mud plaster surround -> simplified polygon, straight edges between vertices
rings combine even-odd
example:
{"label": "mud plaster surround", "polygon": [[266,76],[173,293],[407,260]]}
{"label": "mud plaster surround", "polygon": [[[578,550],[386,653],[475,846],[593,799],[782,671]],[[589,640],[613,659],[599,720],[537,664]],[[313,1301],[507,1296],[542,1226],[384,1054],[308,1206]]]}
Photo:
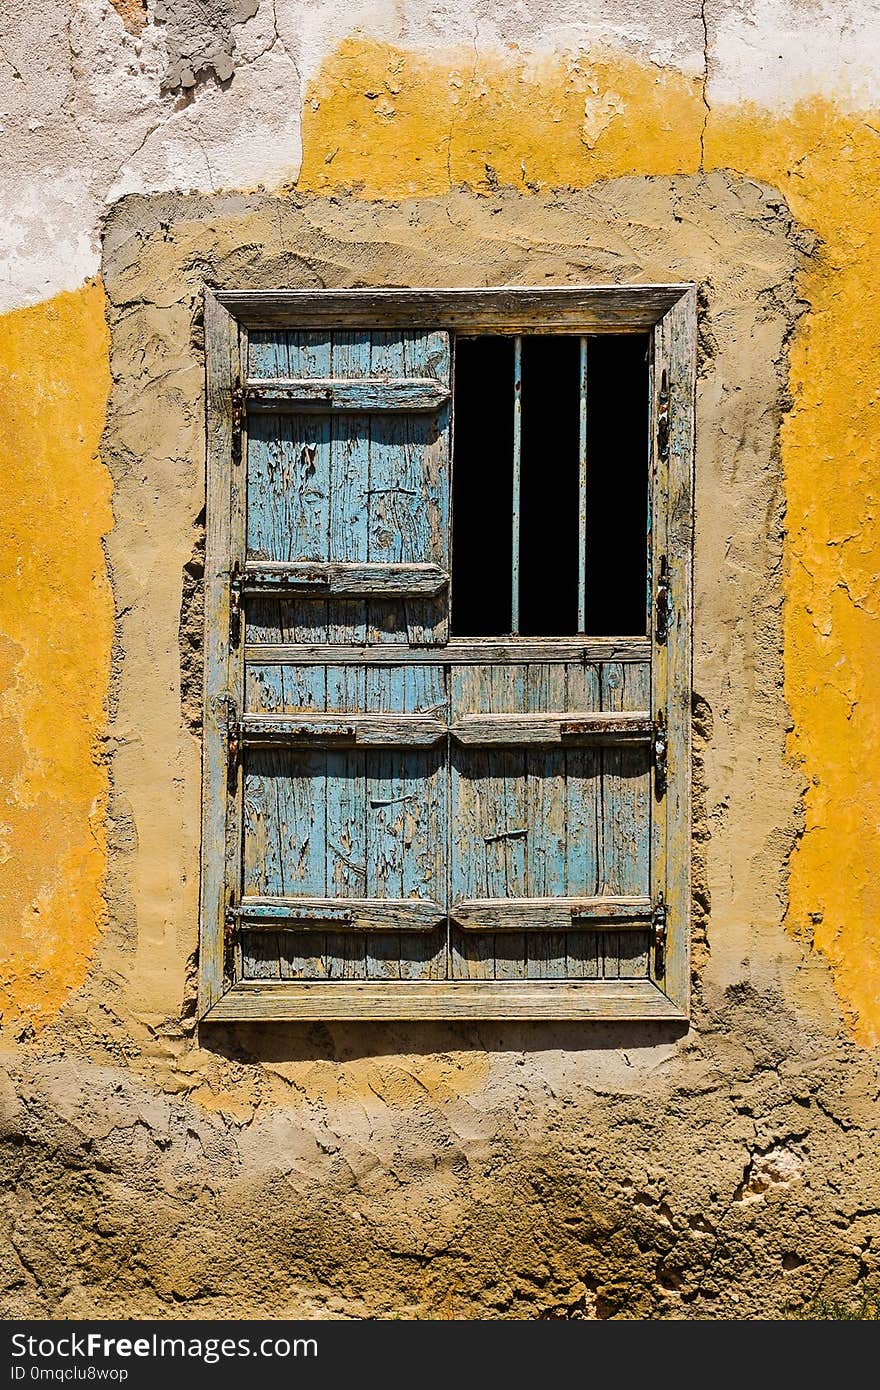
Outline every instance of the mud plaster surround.
{"label": "mud plaster surround", "polygon": [[[103,266],[111,340],[112,389],[102,453],[115,478],[115,527],[108,546],[117,617],[111,710],[112,827],[107,929],[93,981],[114,996],[120,1010],[153,1025],[192,1016],[198,927],[200,754],[199,735],[200,548],[203,544],[205,457],[202,286],[276,289],[406,285],[651,283],[696,281],[701,305],[697,421],[694,669],[697,759],[695,794],[695,967],[701,989],[716,999],[743,982],[787,997],[791,1005],[807,988],[813,1013],[820,1000],[799,973],[803,951],[783,933],[786,862],[800,825],[800,779],[786,761],[781,641],[783,498],[777,434],[786,404],[786,344],[803,306],[793,285],[801,260],[798,229],[777,192],[719,172],[708,176],[620,179],[576,194],[477,196],[461,192],[442,198],[375,204],[352,198],[163,195],[125,198],[107,215]],[[649,1024],[631,1030],[632,1042],[650,1046],[676,1034]],[[432,1049],[430,1024],[408,1027],[419,1051]]]}

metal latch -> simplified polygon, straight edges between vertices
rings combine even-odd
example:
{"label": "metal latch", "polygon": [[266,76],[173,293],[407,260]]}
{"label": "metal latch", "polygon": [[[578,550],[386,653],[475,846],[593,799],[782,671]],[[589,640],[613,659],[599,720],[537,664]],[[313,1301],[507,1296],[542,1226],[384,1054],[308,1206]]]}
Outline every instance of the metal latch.
{"label": "metal latch", "polygon": [[667,788],[667,762],[668,740],[667,725],[664,711],[662,709],[657,712],[653,727],[653,748],[654,782],[655,795],[658,801],[665,795]]}
{"label": "metal latch", "polygon": [[238,712],[234,701],[230,697],[227,701],[227,725],[226,729],[227,741],[227,767],[230,782],[234,782],[241,752],[241,736]]}
{"label": "metal latch", "polygon": [[234,463],[240,463],[242,455],[242,434],[245,404],[244,392],[240,381],[236,381],[232,388],[231,399],[232,454]]}
{"label": "metal latch", "polygon": [[669,443],[669,397],[667,372],[664,370],[662,374],[658,403],[657,436],[658,455],[663,461],[668,457]]}
{"label": "metal latch", "polygon": [[232,568],[230,579],[229,608],[230,630],[230,641],[233,646],[237,646],[241,639],[243,583],[243,577],[237,560]]}
{"label": "metal latch", "polygon": [[306,591],[306,592],[317,589],[326,590],[330,588],[331,577],[328,572],[317,571],[309,573],[296,573],[286,582],[286,586],[291,592]]}
{"label": "metal latch", "polygon": [[227,956],[233,948],[238,918],[238,915],[235,909],[228,905],[225,910],[224,923],[224,948]]}
{"label": "metal latch", "polygon": [[660,560],[655,602],[656,619],[655,624],[655,636],[658,643],[663,644],[667,641],[671,611],[670,581],[667,557],[663,555]]}
{"label": "metal latch", "polygon": [[655,971],[658,976],[665,975],[665,954],[667,935],[667,911],[663,893],[659,892],[652,913],[652,921],[653,941],[655,956]]}

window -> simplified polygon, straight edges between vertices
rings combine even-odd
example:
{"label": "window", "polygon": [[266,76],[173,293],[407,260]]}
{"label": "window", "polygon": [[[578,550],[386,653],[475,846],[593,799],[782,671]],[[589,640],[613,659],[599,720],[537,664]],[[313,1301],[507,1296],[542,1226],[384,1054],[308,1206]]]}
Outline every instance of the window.
{"label": "window", "polygon": [[200,1012],[204,1019],[402,1018],[685,1018],[688,1009],[690,610],[695,299],[691,285],[602,289],[206,293],[208,471]]}

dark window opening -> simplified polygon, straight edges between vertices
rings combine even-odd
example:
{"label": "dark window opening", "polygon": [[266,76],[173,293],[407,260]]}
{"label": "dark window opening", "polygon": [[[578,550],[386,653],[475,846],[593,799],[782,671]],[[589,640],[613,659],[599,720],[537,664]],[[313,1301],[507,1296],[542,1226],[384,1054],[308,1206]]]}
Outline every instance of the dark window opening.
{"label": "dark window opening", "polygon": [[[561,636],[584,632],[593,635],[644,635],[647,621],[648,429],[648,336],[643,334],[578,337],[558,335],[465,338],[456,340],[453,415],[452,565],[452,630],[456,636]],[[587,478],[582,508],[582,477]]]}
{"label": "dark window opening", "polygon": [[596,636],[645,635],[647,626],[647,611],[649,428],[648,343],[647,335],[609,335],[588,338],[587,407],[586,570],[586,632]]}
{"label": "dark window opening", "polygon": [[531,636],[561,636],[578,632],[579,435],[580,338],[537,336],[522,339],[522,413],[519,632]]}
{"label": "dark window opening", "polygon": [[464,636],[494,636],[511,631],[512,495],[514,344],[513,338],[488,336],[471,339],[456,338],[454,374],[452,502],[452,598],[451,623],[454,634]]}

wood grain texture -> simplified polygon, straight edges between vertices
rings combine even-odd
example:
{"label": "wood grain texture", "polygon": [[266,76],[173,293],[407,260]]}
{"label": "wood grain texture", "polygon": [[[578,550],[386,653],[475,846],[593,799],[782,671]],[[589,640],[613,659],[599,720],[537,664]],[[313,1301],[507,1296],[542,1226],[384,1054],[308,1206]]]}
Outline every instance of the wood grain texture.
{"label": "wood grain texture", "polygon": [[[690,529],[692,522],[694,293],[689,286],[569,291],[289,293],[286,313],[302,313],[295,330],[260,296],[225,296],[254,328],[241,338],[254,391],[243,441],[248,472],[248,561],[243,576],[247,642],[219,649],[226,687],[265,746],[245,746],[242,775],[227,801],[225,883],[240,874],[250,898],[291,903],[287,917],[250,918],[238,966],[249,979],[216,999],[223,986],[222,915],[207,929],[203,875],[203,957],[220,961],[220,983],[202,989],[199,1009],[212,1017],[285,1018],[681,1018],[686,1011],[689,878]],[[449,562],[449,328],[466,323],[488,328],[503,331],[635,331],[655,325],[651,386],[655,409],[661,363],[670,384],[670,446],[664,460],[651,448],[652,583],[661,544],[669,564],[673,603],[669,639],[448,639],[446,608]],[[231,389],[239,375],[237,327],[216,302],[205,318],[228,337],[209,373],[209,556],[212,490],[229,488],[226,550],[218,558],[214,610],[227,634],[230,565],[245,561],[231,430]],[[661,886],[671,907],[664,995],[648,977],[647,916]],[[649,724],[668,702],[671,788],[658,802],[647,775]],[[386,741],[392,728],[410,739],[418,722],[436,746]],[[210,374],[220,383],[225,350],[230,400],[211,399]],[[297,751],[274,743],[296,725],[303,742]],[[242,804],[244,855],[236,858],[238,804]],[[219,760],[226,705],[214,712]],[[451,719],[455,736],[448,761],[444,739]],[[328,740],[331,725],[356,731]],[[446,926],[450,887],[458,899]],[[212,428],[218,465],[210,470]]]}
{"label": "wood grain texture", "polygon": [[[649,749],[608,747],[602,749],[601,809],[602,819],[600,879],[603,893],[650,897],[651,787]],[[601,701],[604,710],[621,711],[634,704],[643,705],[650,697],[650,671],[647,665],[622,665],[606,662],[601,671]],[[632,940],[612,934],[603,939],[605,977],[620,976],[622,965],[630,974],[648,975],[648,934],[645,930],[636,950]]]}
{"label": "wood grain texture", "polygon": [[247,382],[246,395],[248,409],[254,411],[286,411],[295,413],[299,410],[332,411],[348,411],[362,413],[414,411],[436,411],[450,399],[449,389],[433,379],[413,377],[396,379],[389,376],[350,380],[332,378],[304,380],[283,380],[251,379]]}
{"label": "wood grain texture", "polygon": [[314,644],[305,640],[297,643],[249,641],[245,653],[248,663],[325,664],[333,660],[370,665],[394,665],[436,663],[440,658],[446,664],[459,666],[562,661],[569,662],[600,662],[604,661],[639,662],[651,658],[650,642],[643,638],[545,639],[520,638],[495,640],[452,639],[443,645],[442,652],[413,648],[400,643],[374,644]]}
{"label": "wood grain texture", "polygon": [[692,284],[571,287],[436,288],[394,289],[253,291],[228,289],[217,292],[221,303],[250,329],[283,328],[293,322],[306,327],[355,327],[379,324],[386,329],[428,328],[449,330],[541,333],[563,331],[578,333],[641,332],[649,330],[692,288]]}
{"label": "wood grain texture", "polygon": [[[663,891],[667,909],[668,940],[661,962],[664,968],[663,984],[671,1000],[687,1014],[690,1007],[691,830],[691,744],[693,493],[696,361],[696,292],[692,287],[670,309],[656,329],[653,376],[652,448],[654,521],[660,536],[655,545],[655,554],[668,556],[671,613],[667,641],[653,644],[652,676],[655,707],[665,704],[668,728],[668,783],[666,795],[655,805],[656,830],[652,856],[655,868],[655,892]],[[668,450],[666,459],[659,457],[657,424],[659,392],[664,371],[667,375],[669,402]]]}
{"label": "wood grain texture", "polygon": [[[602,856],[600,800],[601,753],[598,745],[567,748],[565,753],[566,837],[565,894],[592,897],[600,893],[599,866]],[[595,930],[583,929],[569,933],[566,940],[567,972],[571,978],[595,979],[602,976],[604,955],[600,936]],[[574,707],[598,712],[600,708],[600,665],[572,664],[567,669],[567,699]]]}
{"label": "wood grain texture", "polygon": [[557,932],[581,929],[585,920],[600,924],[629,925],[637,929],[640,923],[642,930],[651,917],[652,902],[649,898],[600,896],[592,898],[573,898],[562,896],[536,896],[523,898],[507,897],[488,899],[454,900],[450,909],[450,916],[458,926],[467,931],[548,931]]}
{"label": "wood grain texture", "polygon": [[530,747],[571,745],[577,742],[604,743],[650,743],[653,727],[651,716],[646,712],[628,712],[617,714],[577,710],[569,712],[551,712],[539,716],[526,714],[498,715],[470,715],[454,721],[449,730],[451,737],[462,745],[503,745]]}
{"label": "wood grain texture", "polygon": [[[526,841],[527,861],[527,890],[533,901],[557,898],[565,893],[566,861],[566,777],[565,754],[560,747],[536,747],[528,738],[525,762],[525,789],[526,817],[530,832]],[[526,716],[512,716],[512,723],[527,722],[538,714],[549,723],[547,743],[557,744],[561,721],[549,711],[567,711],[567,669],[563,663],[531,664],[525,668],[524,704],[531,713]],[[531,978],[552,978],[566,976],[566,940],[559,927],[570,925],[570,914],[554,910],[542,922],[542,929],[525,933],[526,975]]]}
{"label": "wood grain texture", "polygon": [[347,715],[344,719],[332,715],[316,716],[306,719],[299,715],[285,714],[265,715],[245,714],[240,721],[240,733],[245,746],[262,747],[279,745],[299,747],[308,744],[331,744],[335,746],[366,747],[433,747],[444,739],[448,730],[445,721],[426,716],[402,714],[388,715],[359,713]]}
{"label": "wood grain texture", "polygon": [[229,660],[229,573],[233,558],[232,393],[238,374],[238,327],[228,312],[207,289],[204,304],[206,365],[207,470],[208,475],[204,596],[205,614],[205,656],[202,776],[202,868],[200,894],[200,942],[199,1015],[203,1015],[221,996],[224,986],[224,941],[227,864],[227,786],[226,729],[230,683]]}
{"label": "wood grain texture", "polygon": [[346,561],[322,564],[312,563],[304,564],[250,561],[246,564],[243,578],[245,593],[316,593],[318,597],[365,597],[391,594],[418,597],[436,597],[449,587],[449,574],[439,566],[430,564],[395,564]]}
{"label": "wood grain texture", "polygon": [[406,897],[386,899],[344,897],[296,897],[284,898],[244,898],[236,914],[242,929],[264,930],[267,923],[277,924],[278,930],[327,930],[329,924],[338,924],[361,931],[388,931],[425,932],[434,929],[445,916],[445,907],[431,900]]}
{"label": "wood grain texture", "polygon": [[377,1020],[577,1020],[684,1021],[685,1015],[651,981],[494,981],[472,980],[440,981],[374,981],[350,982],[342,980],[331,984],[319,982],[302,983],[248,982],[228,991],[209,1013],[207,1022],[312,1019],[330,1021]]}

